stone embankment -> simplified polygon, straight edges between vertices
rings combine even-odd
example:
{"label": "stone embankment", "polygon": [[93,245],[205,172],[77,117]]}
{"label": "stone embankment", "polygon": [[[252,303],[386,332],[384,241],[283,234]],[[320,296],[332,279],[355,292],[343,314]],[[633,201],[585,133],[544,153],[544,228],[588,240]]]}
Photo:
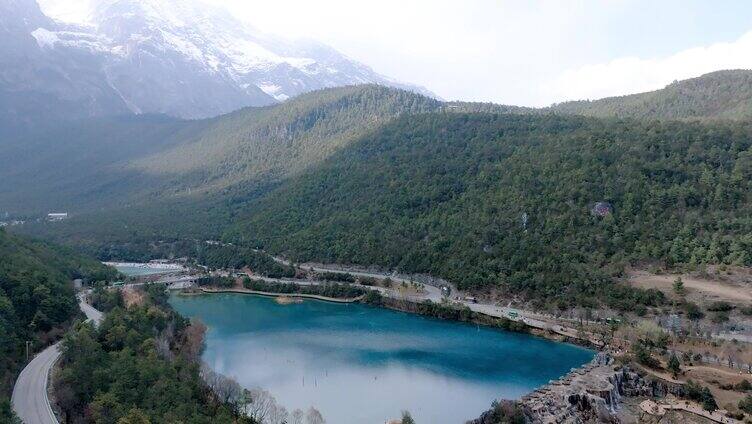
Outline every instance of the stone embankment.
{"label": "stone embankment", "polygon": [[664,397],[669,394],[680,397],[685,393],[682,385],[657,380],[645,379],[641,375],[625,366],[615,365],[611,357],[605,353],[599,353],[591,363],[585,365],[523,397],[520,402],[522,408],[528,421],[535,424],[574,423],[593,423],[597,422],[612,423],[620,422],[617,413],[622,397]]}

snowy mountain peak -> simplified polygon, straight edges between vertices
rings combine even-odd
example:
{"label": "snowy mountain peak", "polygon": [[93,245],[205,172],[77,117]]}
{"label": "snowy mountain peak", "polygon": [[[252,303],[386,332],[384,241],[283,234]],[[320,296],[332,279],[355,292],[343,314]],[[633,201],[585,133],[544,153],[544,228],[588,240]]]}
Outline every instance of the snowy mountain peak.
{"label": "snowy mountain peak", "polygon": [[[92,78],[81,83],[90,85],[96,80],[94,94],[108,96],[133,113],[164,113],[180,117],[197,118],[218,115],[246,106],[267,105],[308,91],[336,86],[372,83],[400,87],[430,95],[425,89],[398,83],[375,72],[367,66],[350,59],[328,46],[309,40],[291,40],[263,32],[237,19],[225,10],[194,0],[89,0],[86,21],[74,24],[37,18],[27,30],[27,38],[33,39],[46,63],[61,73],[71,74],[65,67],[83,67]],[[33,4],[33,0],[0,0],[0,8],[7,3],[25,2]]]}

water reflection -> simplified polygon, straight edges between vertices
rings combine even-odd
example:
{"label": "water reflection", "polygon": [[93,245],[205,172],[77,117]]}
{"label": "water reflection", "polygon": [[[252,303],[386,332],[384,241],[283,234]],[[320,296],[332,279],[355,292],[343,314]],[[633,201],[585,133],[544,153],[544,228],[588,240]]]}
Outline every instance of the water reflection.
{"label": "water reflection", "polygon": [[380,423],[399,416],[401,410],[409,410],[419,423],[461,423],[480,414],[496,397],[515,398],[589,360],[593,352],[574,346],[556,343],[524,335],[435,320],[361,305],[342,305],[314,301],[282,306],[267,298],[238,295],[215,295],[196,297],[174,297],[171,302],[184,315],[201,317],[209,328],[204,359],[217,371],[234,377],[245,387],[260,386],[270,391],[289,410],[314,406],[321,411],[329,423]]}

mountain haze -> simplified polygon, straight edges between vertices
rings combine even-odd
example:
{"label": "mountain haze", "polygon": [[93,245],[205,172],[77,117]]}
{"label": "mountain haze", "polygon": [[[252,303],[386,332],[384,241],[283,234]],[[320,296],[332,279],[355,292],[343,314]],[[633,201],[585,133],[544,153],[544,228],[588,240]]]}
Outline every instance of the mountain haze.
{"label": "mountain haze", "polygon": [[224,10],[206,5],[198,1],[158,0],[101,0],[94,2],[88,21],[84,23],[69,23],[56,21],[44,15],[34,0],[0,0],[0,29],[3,42],[0,49],[0,117],[5,123],[20,124],[49,120],[130,114],[160,113],[183,118],[203,118],[227,113],[244,107],[269,105],[306,92],[328,87],[372,83],[401,87],[428,94],[425,89],[392,80],[320,43],[309,40],[293,41],[261,32],[236,19]]}
{"label": "mountain haze", "polygon": [[146,115],[73,121],[10,140],[0,141],[0,211],[27,213],[58,209],[82,212],[175,198],[230,193],[243,197],[262,186],[273,184],[312,166],[396,116],[440,110],[441,102],[407,91],[371,85],[362,85],[322,90],[305,94],[276,105],[259,108],[248,108],[216,118],[194,121],[186,121],[163,116]]}

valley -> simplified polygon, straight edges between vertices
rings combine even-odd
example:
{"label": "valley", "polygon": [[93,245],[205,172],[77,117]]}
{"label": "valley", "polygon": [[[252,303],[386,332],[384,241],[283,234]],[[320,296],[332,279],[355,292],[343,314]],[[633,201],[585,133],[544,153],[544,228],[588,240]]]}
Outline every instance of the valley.
{"label": "valley", "polygon": [[[268,15],[279,4],[253,4],[231,0],[90,0],[0,0],[0,422],[86,424],[318,424],[331,423],[446,424],[752,423],[752,105],[752,72],[744,62],[752,33],[727,44],[705,34],[685,14],[665,35],[625,33],[619,22],[636,21],[611,9],[599,18],[588,15],[602,4],[564,12],[548,5],[533,13],[526,4],[408,5],[297,5],[279,16]],[[693,3],[671,14],[695,13],[710,22],[727,8],[711,12]],[[665,56],[696,37],[715,43]],[[446,100],[420,84],[433,81]],[[314,33],[327,43],[295,34]],[[541,67],[538,54],[552,57]]]}

